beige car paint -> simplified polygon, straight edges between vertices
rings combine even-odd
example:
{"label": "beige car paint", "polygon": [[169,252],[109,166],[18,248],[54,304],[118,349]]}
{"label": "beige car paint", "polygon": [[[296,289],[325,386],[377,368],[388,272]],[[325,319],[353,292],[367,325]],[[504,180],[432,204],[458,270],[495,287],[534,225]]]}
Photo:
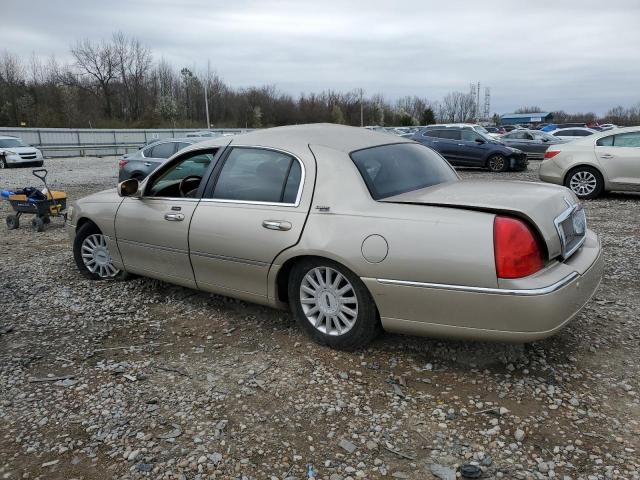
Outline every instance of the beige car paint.
{"label": "beige car paint", "polygon": [[[263,146],[293,153],[304,163],[305,178],[299,207],[220,202],[211,200],[188,201],[194,208],[189,241],[197,288],[283,308],[283,292],[278,292],[278,275],[300,256],[314,255],[336,260],[359,275],[372,294],[385,329],[407,333],[489,339],[527,341],[551,334],[571,319],[594,292],[603,274],[598,238],[590,232],[584,246],[567,261],[550,260],[546,268],[530,277],[510,281],[496,279],[493,246],[494,210],[514,213],[535,220],[551,255],[559,250],[559,242],[548,223],[568,206],[564,199],[576,200],[566,188],[520,183],[489,183],[460,182],[428,188],[423,191],[396,197],[394,202],[374,202],[348,153],[354,150],[379,145],[409,141],[359,129],[326,125],[272,128],[232,138],[231,145]],[[147,204],[158,200],[126,198],[127,204],[145,205],[144,209],[129,211],[123,224],[116,218],[117,232],[140,244],[157,244],[171,250],[173,268],[177,268],[181,258],[189,266],[184,232],[167,233],[165,226],[152,226],[153,222],[166,223],[160,216],[173,201],[148,211]],[[114,214],[122,199],[112,190],[77,201],[69,231],[73,238],[76,223],[86,218],[94,220],[103,231],[113,235]],[[165,262],[165,250],[153,253],[131,250],[128,244],[123,252],[136,254],[140,273],[180,284],[152,262]],[[383,238],[389,250],[380,262],[372,262],[363,256],[363,243],[373,235]],[[291,222],[291,230],[281,231],[261,227],[264,219]],[[188,151],[229,143],[228,138],[202,142]],[[451,290],[451,286],[484,289],[489,293]],[[388,281],[413,282],[421,286],[397,285]],[[513,289],[524,294],[506,294],[499,289]],[[564,282],[546,294],[544,289],[559,282]],[[120,261],[118,251],[111,251],[114,261]],[[145,210],[146,220],[137,218]],[[472,193],[464,192],[466,183]]]}
{"label": "beige car paint", "polygon": [[622,191],[640,191],[640,148],[626,147],[609,147],[596,145],[597,140],[613,135],[624,133],[640,132],[640,127],[629,127],[605,131],[563,144],[553,145],[548,149],[561,152],[552,158],[542,161],[539,172],[540,179],[546,182],[563,185],[568,172],[572,169],[579,166],[589,166],[596,169],[602,174],[605,191],[617,190]]}

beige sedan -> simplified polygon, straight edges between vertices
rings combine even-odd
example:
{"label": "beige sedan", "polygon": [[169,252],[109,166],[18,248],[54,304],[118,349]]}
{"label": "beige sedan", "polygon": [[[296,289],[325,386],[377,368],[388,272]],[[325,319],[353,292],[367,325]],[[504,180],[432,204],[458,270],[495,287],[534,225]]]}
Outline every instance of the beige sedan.
{"label": "beige sedan", "polygon": [[432,336],[519,341],[531,341],[551,335],[570,321],[591,297],[601,281],[603,266],[599,238],[586,227],[585,215],[575,196],[565,187],[517,182],[461,181],[448,163],[434,151],[413,141],[352,127],[330,125],[304,125],[269,129],[203,142],[181,151],[140,183],[129,179],[116,188],[78,200],[71,213],[70,230],[77,266],[84,275],[93,279],[124,278],[129,274],[143,275],[192,288],[280,308],[290,308],[299,325],[318,342],[338,348],[356,348],[366,345],[380,330]]}
{"label": "beige sedan", "polygon": [[539,171],[540,180],[567,186],[581,199],[592,199],[607,191],[633,191],[640,192],[640,127],[630,127],[601,132],[564,144],[550,146],[547,150]]}

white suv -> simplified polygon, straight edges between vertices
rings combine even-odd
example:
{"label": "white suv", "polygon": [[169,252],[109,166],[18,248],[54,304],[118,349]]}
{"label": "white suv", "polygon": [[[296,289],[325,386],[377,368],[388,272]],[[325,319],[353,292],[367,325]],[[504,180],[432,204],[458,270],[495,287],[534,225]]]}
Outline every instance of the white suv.
{"label": "white suv", "polygon": [[41,151],[24,143],[21,138],[9,136],[0,136],[0,168],[8,168],[14,166],[43,166],[43,156]]}

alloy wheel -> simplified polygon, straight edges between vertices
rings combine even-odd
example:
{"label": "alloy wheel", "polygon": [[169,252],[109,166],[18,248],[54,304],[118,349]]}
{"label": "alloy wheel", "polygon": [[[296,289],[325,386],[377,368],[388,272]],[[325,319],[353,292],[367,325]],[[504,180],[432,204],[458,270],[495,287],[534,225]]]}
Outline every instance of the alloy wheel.
{"label": "alloy wheel", "polygon": [[505,165],[505,159],[501,156],[497,155],[493,155],[489,160],[489,166],[490,170],[495,171],[501,171],[504,169]]}
{"label": "alloy wheel", "polygon": [[358,316],[358,302],[354,288],[344,275],[329,267],[322,266],[311,269],[304,277],[300,285],[300,302],[305,316],[314,328],[324,334],[334,336],[343,335],[353,328]]}
{"label": "alloy wheel", "polygon": [[113,265],[111,256],[108,249],[105,236],[101,234],[93,234],[86,237],[82,243],[81,250],[82,259],[87,270],[97,275],[101,278],[113,278],[121,271]]}
{"label": "alloy wheel", "polygon": [[597,186],[597,179],[594,174],[588,171],[578,171],[571,176],[570,182],[570,186],[571,190],[579,196],[586,196],[592,194],[596,190]]}

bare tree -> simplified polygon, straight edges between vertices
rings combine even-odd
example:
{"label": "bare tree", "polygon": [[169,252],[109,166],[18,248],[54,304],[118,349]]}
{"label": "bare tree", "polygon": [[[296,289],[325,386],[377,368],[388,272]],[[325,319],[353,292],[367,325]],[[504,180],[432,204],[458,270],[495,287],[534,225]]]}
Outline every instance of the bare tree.
{"label": "bare tree", "polygon": [[143,45],[139,40],[134,37],[128,37],[121,32],[119,32],[113,35],[113,48],[116,59],[121,83],[124,90],[127,102],[124,117],[132,119],[139,119],[141,115],[145,80],[152,66],[152,58],[150,50]]}
{"label": "bare tree", "polygon": [[94,43],[86,39],[72,47],[71,52],[75,60],[75,67],[79,76],[89,78],[90,83],[95,89],[96,95],[102,94],[105,104],[105,111],[107,118],[112,118],[113,114],[112,103],[112,83],[117,78],[119,67],[119,62],[117,53],[113,45],[106,42]]}
{"label": "bare tree", "polygon": [[473,121],[476,117],[477,106],[475,96],[469,93],[455,92],[451,92],[444,97],[439,109],[439,120],[443,122],[456,123]]}

